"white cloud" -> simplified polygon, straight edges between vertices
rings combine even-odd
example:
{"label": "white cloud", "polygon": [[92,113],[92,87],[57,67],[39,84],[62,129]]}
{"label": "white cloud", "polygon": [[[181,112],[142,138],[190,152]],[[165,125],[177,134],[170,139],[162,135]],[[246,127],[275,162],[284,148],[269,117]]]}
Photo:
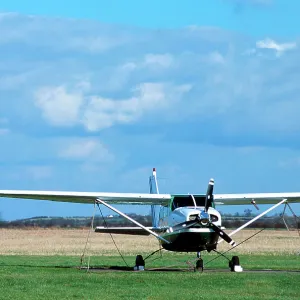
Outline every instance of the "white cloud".
{"label": "white cloud", "polygon": [[161,83],[143,83],[134,90],[133,91],[135,95],[127,99],[120,100],[98,97],[92,97],[87,105],[84,113],[82,122],[88,130],[93,131],[99,130],[110,127],[116,124],[125,124],[132,123],[140,119],[144,115],[150,112],[157,112],[164,111],[171,108],[172,105],[176,105],[176,102],[181,99],[181,98],[185,92],[189,91],[190,86],[186,85],[175,86]]}
{"label": "white cloud", "polygon": [[147,66],[160,67],[167,68],[171,66],[174,62],[174,59],[172,55],[168,54],[146,54],[144,60],[144,64]]}
{"label": "white cloud", "polygon": [[[132,74],[140,68],[140,67],[141,66],[134,62],[126,62],[114,68],[113,69],[112,71],[108,72],[103,76],[103,80],[101,80],[101,90],[108,91],[122,91],[127,84],[128,86],[128,81],[129,81]],[[104,84],[102,83],[104,80]]]}
{"label": "white cloud", "polygon": [[134,71],[137,67],[138,66],[134,63],[132,62],[128,62],[130,63],[126,63],[122,65],[118,68],[119,71],[123,71],[128,72]]}
{"label": "white cloud", "polygon": [[[75,19],[54,18],[50,18],[31,15],[32,16],[15,13],[5,13],[0,15],[1,29],[0,44],[5,45],[16,42],[22,42],[25,46],[33,45],[45,47],[61,51],[77,51],[83,53],[99,54],[128,43],[132,40],[132,36],[129,30],[125,28],[120,28],[103,24],[95,21],[87,20],[83,22]],[[47,36],[45,39],[44,30],[48,32]]]}
{"label": "white cloud", "polygon": [[62,158],[87,162],[111,162],[114,158],[114,157],[107,148],[99,140],[93,139],[84,138],[82,139],[70,139],[67,143],[63,142],[60,148],[59,155]]}
{"label": "white cloud", "polygon": [[295,42],[287,43],[278,43],[273,40],[269,38],[265,38],[267,39],[261,40],[256,42],[256,47],[262,49],[272,49],[276,51],[278,56],[285,52],[285,51],[294,49],[298,46],[297,45]]}
{"label": "white cloud", "polygon": [[225,60],[224,56],[217,51],[215,51],[211,52],[208,56],[208,60],[213,63],[220,64],[224,64],[225,62]]}
{"label": "white cloud", "polygon": [[[250,45],[255,45],[257,41],[250,37],[224,30],[220,28],[198,27],[159,31],[104,25],[98,22],[79,20],[70,20],[15,15],[0,20],[6,35],[5,47],[1,47],[0,56],[0,74],[8,88],[0,90],[0,110],[2,115],[14,120],[14,126],[20,131],[33,129],[41,134],[45,129],[45,122],[47,131],[55,130],[48,124],[68,132],[64,127],[74,127],[74,133],[80,127],[90,131],[98,131],[118,125],[117,131],[125,124],[134,124],[137,131],[146,121],[148,130],[159,130],[157,125],[166,126],[171,122],[180,127],[195,121],[194,128],[201,133],[207,127],[216,134],[230,135],[234,133],[237,137],[244,137],[246,132],[254,138],[263,134],[272,138],[279,134],[300,132],[300,124],[296,113],[300,108],[297,98],[299,93],[298,55],[297,42],[280,43],[269,38],[257,42],[257,47],[253,47],[256,55],[242,55]],[[122,44],[113,47],[113,51],[105,51],[97,46],[80,51],[84,39],[91,41],[94,37],[99,43],[101,37],[121,37]],[[266,53],[266,47],[279,54],[292,49],[288,54],[277,60],[275,69],[270,53]],[[21,45],[25,50],[20,52],[16,44]],[[283,124],[277,120],[285,119]]]}
{"label": "white cloud", "polygon": [[113,69],[112,73],[108,77],[106,74],[105,81],[106,81],[105,85],[102,85],[102,90],[115,91],[124,89],[132,77],[137,76],[140,74],[151,74],[149,73],[158,74],[158,73],[163,74],[164,71],[169,69],[174,66],[176,62],[173,56],[169,53],[163,54],[156,54],[148,53],[141,59],[134,59],[130,61],[123,63]]}
{"label": "white cloud", "polygon": [[266,49],[275,51],[276,57],[280,57],[283,53],[290,50],[294,50],[298,47],[296,42],[282,43],[275,42],[273,39],[269,38],[265,38],[265,39],[257,41],[256,42],[256,47],[245,50],[241,53],[244,55],[254,55],[263,58],[268,58],[271,56],[266,55],[262,50]]}
{"label": "white cloud", "polygon": [[60,86],[58,87],[48,87],[40,88],[35,94],[35,103],[37,107],[41,109],[44,118],[52,124],[58,126],[70,126],[75,125],[78,121],[80,110],[83,103],[83,99],[81,91],[75,91],[71,93],[67,93],[65,86]]}
{"label": "white cloud", "polygon": [[167,109],[176,104],[181,98],[183,94],[189,91],[191,87],[187,85],[174,86],[169,84],[159,83],[142,83],[132,91],[134,95],[129,98],[120,100],[116,99],[106,98],[98,96],[86,96],[80,91],[68,92],[64,86],[49,88],[42,88],[35,93],[36,99],[36,105],[40,108],[45,119],[51,124],[55,126],[70,126],[79,124],[83,124],[86,129],[90,131],[95,131],[110,127],[116,124],[126,124],[134,122],[141,118],[145,114],[152,111],[158,111]]}
{"label": "white cloud", "polygon": [[110,36],[104,36],[98,35],[100,36],[94,35],[96,36],[83,36],[75,38],[71,38],[68,43],[67,48],[72,49],[72,48],[80,51],[87,51],[93,53],[99,53],[104,52],[113,48],[119,46],[128,42],[128,38],[124,37],[126,36],[121,36],[118,38],[112,35]]}

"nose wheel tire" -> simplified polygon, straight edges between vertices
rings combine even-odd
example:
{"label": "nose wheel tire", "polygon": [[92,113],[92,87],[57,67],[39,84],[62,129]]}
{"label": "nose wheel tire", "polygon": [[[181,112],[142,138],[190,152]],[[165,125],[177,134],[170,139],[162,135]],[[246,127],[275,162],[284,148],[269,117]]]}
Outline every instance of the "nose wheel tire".
{"label": "nose wheel tire", "polygon": [[200,258],[201,259],[197,260],[195,270],[195,272],[203,272],[203,266],[204,268],[203,260]]}

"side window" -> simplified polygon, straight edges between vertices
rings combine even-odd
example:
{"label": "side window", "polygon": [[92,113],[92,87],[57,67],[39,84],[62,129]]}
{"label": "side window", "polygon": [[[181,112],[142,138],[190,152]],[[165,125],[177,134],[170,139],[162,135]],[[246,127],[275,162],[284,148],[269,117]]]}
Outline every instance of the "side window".
{"label": "side window", "polygon": [[160,220],[167,218],[169,214],[169,207],[167,206],[161,206],[159,215],[159,219],[162,219]]}

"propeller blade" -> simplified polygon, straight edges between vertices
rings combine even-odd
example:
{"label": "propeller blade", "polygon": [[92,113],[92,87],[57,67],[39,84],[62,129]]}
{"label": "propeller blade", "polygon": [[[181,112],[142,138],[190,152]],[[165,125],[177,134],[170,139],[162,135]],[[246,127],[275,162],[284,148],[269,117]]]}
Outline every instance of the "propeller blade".
{"label": "propeller blade", "polygon": [[213,193],[214,183],[214,179],[210,179],[207,190],[205,202],[205,212],[207,212],[208,211],[209,201],[210,200],[213,198]]}
{"label": "propeller blade", "polygon": [[197,218],[196,220],[186,221],[176,225],[172,227],[169,227],[174,231],[181,230],[179,229],[187,228],[199,223],[199,221]]}
{"label": "propeller blade", "polygon": [[211,223],[211,225],[215,232],[217,232],[219,236],[232,246],[236,246],[236,242],[228,235],[221,229],[217,226],[215,224]]}

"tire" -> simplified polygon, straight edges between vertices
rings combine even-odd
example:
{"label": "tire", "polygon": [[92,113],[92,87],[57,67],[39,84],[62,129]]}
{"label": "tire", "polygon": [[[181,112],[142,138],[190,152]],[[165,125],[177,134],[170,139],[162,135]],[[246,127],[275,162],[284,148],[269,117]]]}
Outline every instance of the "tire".
{"label": "tire", "polygon": [[233,256],[232,259],[234,265],[240,265],[239,258],[238,256]]}
{"label": "tire", "polygon": [[201,271],[202,273],[204,265],[203,262],[203,261],[204,260],[200,259],[198,261],[197,259],[195,271]]}
{"label": "tire", "polygon": [[137,254],[136,259],[135,265],[138,266],[145,266],[145,262],[142,256],[143,255],[138,255]]}
{"label": "tire", "polygon": [[238,256],[233,256],[231,261],[229,263],[229,267],[233,273],[234,270],[234,268],[236,265],[240,265],[239,258]]}

